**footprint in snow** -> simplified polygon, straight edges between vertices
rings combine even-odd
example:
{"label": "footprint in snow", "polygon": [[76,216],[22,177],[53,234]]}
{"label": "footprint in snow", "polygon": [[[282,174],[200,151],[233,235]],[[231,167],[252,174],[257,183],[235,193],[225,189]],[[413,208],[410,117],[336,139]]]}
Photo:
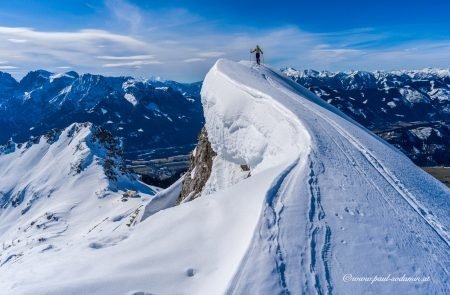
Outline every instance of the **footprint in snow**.
{"label": "footprint in snow", "polygon": [[93,249],[100,249],[104,247],[104,245],[100,243],[96,242],[93,242],[89,244],[89,247]]}
{"label": "footprint in snow", "polygon": [[365,216],[363,215],[365,214],[357,209],[355,209],[356,213],[361,216]]}
{"label": "footprint in snow", "polygon": [[353,216],[355,215],[354,212],[347,207],[345,207],[344,211],[348,213]]}
{"label": "footprint in snow", "polygon": [[346,208],[345,206],[344,211],[353,216],[355,216],[355,213],[359,215],[360,216],[364,216],[364,213],[360,211],[361,210],[355,208],[355,210],[354,211],[350,209],[347,206]]}
{"label": "footprint in snow", "polygon": [[196,271],[192,268],[188,268],[186,271],[186,275],[189,277],[193,277],[195,275]]}

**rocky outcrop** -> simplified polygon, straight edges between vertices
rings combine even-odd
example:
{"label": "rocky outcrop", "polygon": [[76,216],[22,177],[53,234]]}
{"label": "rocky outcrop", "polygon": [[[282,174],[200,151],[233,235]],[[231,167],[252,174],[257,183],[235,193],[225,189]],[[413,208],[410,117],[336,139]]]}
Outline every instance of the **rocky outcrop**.
{"label": "rocky outcrop", "polygon": [[180,195],[177,200],[177,204],[183,202],[190,201],[200,196],[203,189],[211,174],[213,164],[213,160],[216,155],[209,142],[207,132],[205,128],[203,128],[199,136],[198,143],[191,156],[189,169],[185,175]]}

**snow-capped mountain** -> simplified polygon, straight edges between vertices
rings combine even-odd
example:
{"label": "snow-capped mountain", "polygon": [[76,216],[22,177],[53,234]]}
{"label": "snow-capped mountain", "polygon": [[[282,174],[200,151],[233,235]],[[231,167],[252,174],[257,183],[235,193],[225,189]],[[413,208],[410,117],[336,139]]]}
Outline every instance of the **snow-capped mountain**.
{"label": "snow-capped mountain", "polygon": [[56,74],[41,70],[28,73],[19,83],[7,73],[0,73],[0,145],[11,138],[16,142],[26,141],[32,136],[39,136],[54,128],[64,128],[75,122],[91,122],[108,130],[115,136],[123,137],[127,152],[166,147],[188,145],[193,143],[203,124],[203,115],[199,97],[201,83],[184,84],[171,81],[145,80],[128,77],[107,77],[89,74],[80,75],[75,72],[60,73]]}
{"label": "snow-capped mountain", "polygon": [[[54,130],[32,142],[17,145],[11,142],[0,151],[0,239],[1,246],[0,255],[0,271],[9,269],[15,265],[21,268],[21,276],[34,280],[32,275],[28,276],[29,269],[23,268],[22,260],[39,268],[40,261],[47,252],[56,253],[61,251],[68,255],[80,247],[87,247],[93,249],[111,246],[126,238],[137,219],[143,211],[143,202],[158,191],[138,181],[135,175],[129,173],[124,166],[121,144],[106,130],[87,124],[73,124],[64,130]],[[127,191],[137,191],[132,197],[122,196]],[[13,290],[7,291],[2,286],[2,292],[13,294]]]}
{"label": "snow-capped mountain", "polygon": [[[0,288],[8,293],[33,294],[38,290],[46,294],[348,294],[446,294],[450,292],[448,281],[450,226],[450,190],[417,167],[403,154],[363,127],[298,84],[264,66],[219,60],[206,76],[201,95],[206,122],[188,174],[167,189],[159,192],[145,203],[142,217],[133,230],[117,235],[110,227],[124,212],[112,217],[108,214],[82,218],[81,212],[66,215],[80,218],[78,224],[90,226],[72,228],[82,240],[72,241],[71,235],[59,237],[54,249],[47,245],[22,247],[27,254],[12,249],[0,260]],[[19,226],[13,221],[16,216],[7,221],[7,237],[14,242],[14,247],[23,242],[27,235],[21,236],[20,242],[14,239],[16,232],[23,231],[28,222]],[[107,196],[99,199],[92,192],[90,200],[103,212],[120,205]],[[390,277],[386,282],[358,282],[358,277]],[[46,215],[30,226],[38,225],[53,220],[53,215]],[[394,282],[401,277],[416,279],[412,282]],[[66,135],[60,135],[60,143],[67,147]],[[70,209],[70,202],[59,202],[58,206]],[[47,207],[46,212],[65,212]],[[95,177],[86,177],[86,181],[94,181]],[[86,208],[78,205],[74,210]],[[183,199],[178,198],[184,189]]]}
{"label": "snow-capped mountain", "polygon": [[292,68],[287,68],[282,70],[284,74],[313,92],[324,100],[336,107],[360,123],[374,131],[399,148],[419,165],[450,165],[450,70],[427,69],[415,71],[370,72],[358,71],[336,73],[324,71],[305,70],[299,71]]}

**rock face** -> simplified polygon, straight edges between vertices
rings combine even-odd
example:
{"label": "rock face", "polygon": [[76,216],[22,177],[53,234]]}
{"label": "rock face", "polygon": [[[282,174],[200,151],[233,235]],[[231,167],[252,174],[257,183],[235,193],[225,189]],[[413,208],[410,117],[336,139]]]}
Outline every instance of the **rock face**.
{"label": "rock face", "polygon": [[213,160],[216,155],[209,142],[207,132],[205,128],[203,128],[200,133],[198,143],[191,156],[190,162],[190,166],[184,178],[181,193],[177,200],[177,204],[183,202],[190,201],[200,196],[203,189],[211,174],[213,164]]}

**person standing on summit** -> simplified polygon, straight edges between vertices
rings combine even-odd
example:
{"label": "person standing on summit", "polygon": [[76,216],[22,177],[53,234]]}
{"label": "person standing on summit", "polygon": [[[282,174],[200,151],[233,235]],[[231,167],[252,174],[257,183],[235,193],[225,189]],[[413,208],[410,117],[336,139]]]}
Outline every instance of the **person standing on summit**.
{"label": "person standing on summit", "polygon": [[260,54],[263,54],[263,52],[259,46],[260,45],[256,45],[256,48],[250,51],[250,53],[254,53],[255,51],[256,61],[259,66],[260,64]]}

